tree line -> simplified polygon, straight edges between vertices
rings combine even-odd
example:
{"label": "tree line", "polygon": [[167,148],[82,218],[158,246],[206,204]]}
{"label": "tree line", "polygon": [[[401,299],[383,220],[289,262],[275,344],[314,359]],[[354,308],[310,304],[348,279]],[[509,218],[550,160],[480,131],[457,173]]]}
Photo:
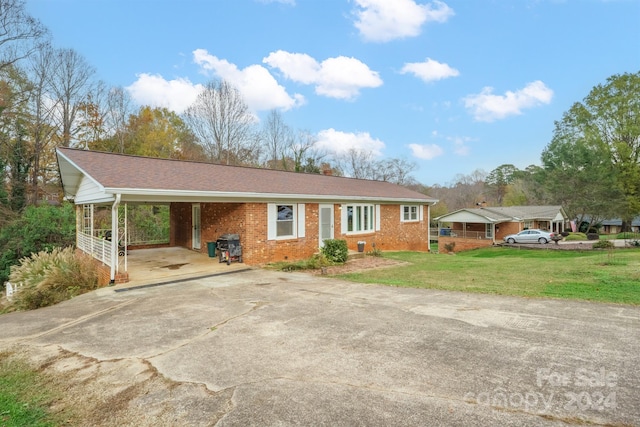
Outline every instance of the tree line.
{"label": "tree line", "polygon": [[521,170],[510,164],[501,165],[488,173],[479,169],[468,175],[459,175],[448,186],[436,186],[429,189],[431,195],[442,200],[434,209],[434,216],[463,208],[482,206],[542,205],[562,205],[571,219],[596,225],[605,219],[618,218],[622,220],[623,231],[630,231],[631,221],[640,215],[640,72],[612,75],[605,83],[596,85],[582,101],[574,103],[555,124],[552,139],[540,155],[541,165],[531,165]]}
{"label": "tree line", "polygon": [[470,174],[457,176],[452,184],[443,187],[437,186],[430,189],[432,196],[441,199],[440,207],[436,204],[434,217],[457,209],[480,206],[550,205],[562,205],[570,218],[596,225],[605,219],[618,218],[622,220],[623,231],[629,231],[633,218],[640,216],[640,72],[612,75],[605,83],[596,85],[582,101],[574,103],[555,124],[552,140],[541,153],[541,166],[531,165],[521,171],[512,164],[504,164],[489,172],[477,170]]}
{"label": "tree line", "polygon": [[207,83],[193,104],[182,115],[168,109],[148,106],[135,107],[127,91],[121,87],[111,87],[97,78],[96,70],[74,49],[53,47],[47,28],[26,13],[23,0],[0,0],[0,205],[5,218],[29,205],[36,205],[59,194],[55,148],[61,146],[147,156],[277,169],[313,173],[326,173],[390,181],[401,184],[409,181],[409,175],[416,167],[415,163],[400,159],[375,160],[371,154],[353,150],[342,156],[336,156],[319,149],[316,136],[307,131],[293,129],[285,123],[280,113],[273,109],[261,124],[243,98],[239,90],[225,80],[213,80]]}
{"label": "tree line", "polygon": [[577,102],[556,122],[553,137],[540,156],[541,166],[532,165],[521,171],[509,163],[488,172],[477,170],[468,175],[458,175],[446,186],[425,186],[411,176],[418,166],[413,161],[399,158],[376,159],[371,152],[353,149],[339,156],[321,149],[316,136],[308,131],[290,128],[278,111],[273,110],[260,122],[250,110],[238,89],[224,80],[213,80],[207,83],[195,101],[183,114],[150,106],[135,107],[127,91],[121,87],[111,87],[97,78],[96,70],[74,49],[53,47],[48,29],[25,11],[24,0],[0,0],[0,227],[30,205],[37,205],[60,194],[55,153],[56,146],[73,147],[129,154],[315,173],[324,173],[388,181],[410,187],[441,200],[434,208],[434,215],[466,207],[494,205],[561,204],[573,218],[588,217],[593,221],[619,216],[627,226],[633,217],[640,214],[640,72],[619,74],[594,87],[582,102]]}

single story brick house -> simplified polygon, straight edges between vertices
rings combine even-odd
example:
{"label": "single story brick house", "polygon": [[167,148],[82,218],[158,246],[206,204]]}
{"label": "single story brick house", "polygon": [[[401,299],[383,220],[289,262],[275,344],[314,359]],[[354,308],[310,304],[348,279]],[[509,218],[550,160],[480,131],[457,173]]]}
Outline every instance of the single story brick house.
{"label": "single story brick house", "polygon": [[[608,234],[616,234],[622,232],[622,219],[618,218],[614,218],[610,219],[604,219],[596,222],[595,225],[601,233]],[[640,232],[640,216],[632,219],[630,226],[631,232]],[[589,227],[591,218],[587,217],[583,219],[583,224],[579,225],[577,229],[586,229]]]}
{"label": "single story brick house", "polygon": [[562,206],[512,206],[508,207],[488,207],[461,209],[433,219],[439,223],[438,238],[439,247],[443,247],[446,243],[455,243],[455,251],[472,249],[482,247],[491,246],[503,240],[504,236],[517,233],[525,229],[541,229],[559,233],[565,230],[569,219]]}
{"label": "single story brick house", "polygon": [[[203,242],[214,241],[224,234],[240,234],[243,262],[252,265],[261,265],[275,261],[306,259],[316,253],[326,239],[345,239],[350,249],[355,250],[359,241],[366,241],[366,251],[373,249],[428,251],[430,208],[438,200],[392,183],[332,176],[144,157],[66,148],[57,148],[57,160],[65,197],[75,202],[77,223],[77,247],[100,261],[111,282],[126,282],[128,278],[125,246],[130,250],[137,249],[127,244],[126,205],[144,204],[169,206],[170,229],[168,246],[178,246],[206,253],[208,248]],[[106,240],[94,231],[94,211],[97,206],[111,211],[111,230],[117,230],[117,238]]]}

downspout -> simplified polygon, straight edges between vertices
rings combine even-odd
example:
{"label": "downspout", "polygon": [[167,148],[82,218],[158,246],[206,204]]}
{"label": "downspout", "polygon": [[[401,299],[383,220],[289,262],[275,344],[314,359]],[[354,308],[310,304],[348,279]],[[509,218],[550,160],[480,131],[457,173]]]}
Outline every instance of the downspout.
{"label": "downspout", "polygon": [[111,230],[112,235],[111,246],[111,254],[110,285],[114,285],[117,271],[118,257],[118,210],[121,199],[121,194],[116,194],[114,202],[112,206],[111,219]]}
{"label": "downspout", "polygon": [[[428,252],[431,252],[431,230],[430,232],[431,227],[430,225],[431,217],[430,208],[436,204],[437,204],[437,201],[431,204],[427,204],[427,224],[428,244]],[[438,232],[439,234],[439,229]]]}

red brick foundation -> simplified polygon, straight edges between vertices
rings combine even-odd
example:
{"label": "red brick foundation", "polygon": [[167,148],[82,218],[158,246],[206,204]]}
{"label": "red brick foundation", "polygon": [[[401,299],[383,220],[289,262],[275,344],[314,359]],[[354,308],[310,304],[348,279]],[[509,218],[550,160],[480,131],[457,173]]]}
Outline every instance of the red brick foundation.
{"label": "red brick foundation", "polygon": [[[88,257],[93,261],[95,265],[97,270],[98,280],[98,286],[103,287],[109,285],[111,281],[110,279],[111,271],[110,266],[109,266],[94,258],[87,254],[81,250],[76,248],[76,254],[81,256]],[[128,273],[117,273],[114,282],[114,284],[128,283],[129,277]]]}
{"label": "red brick foundation", "polygon": [[457,252],[493,246],[493,239],[480,239],[453,237],[439,236],[438,243],[438,248],[440,253],[444,253],[448,251],[445,250],[445,245],[452,243],[455,243],[455,248],[454,246],[453,252]]}

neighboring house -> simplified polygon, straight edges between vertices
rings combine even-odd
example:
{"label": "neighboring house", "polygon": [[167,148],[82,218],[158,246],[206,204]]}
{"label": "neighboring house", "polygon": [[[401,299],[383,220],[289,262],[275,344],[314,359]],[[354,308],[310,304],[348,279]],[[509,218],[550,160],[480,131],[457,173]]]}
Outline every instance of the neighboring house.
{"label": "neighboring house", "polygon": [[[618,218],[612,219],[606,219],[595,222],[595,227],[598,228],[600,233],[607,234],[616,234],[622,232],[622,219]],[[640,232],[640,217],[635,217],[631,222],[631,232]],[[586,217],[583,223],[586,229],[589,225],[591,217]]]}
{"label": "neighboring house", "polygon": [[556,232],[564,231],[568,221],[568,217],[561,206],[511,206],[509,207],[489,207],[462,209],[449,213],[434,219],[439,225],[439,247],[444,247],[445,244],[455,242],[455,251],[464,250],[490,246],[502,241],[504,236],[516,233],[525,229],[541,229]]}
{"label": "neighboring house", "polygon": [[[429,230],[430,206],[438,201],[425,195],[391,183],[332,176],[174,160],[142,157],[65,148],[57,148],[57,159],[65,197],[73,200],[77,207],[77,247],[102,262],[108,281],[123,282],[128,280],[126,251],[121,248],[135,249],[126,242],[126,204],[168,204],[170,215],[170,233],[168,246],[179,246],[206,253],[208,248],[202,242],[215,241],[224,233],[240,234],[244,263],[255,265],[278,261],[305,259],[316,253],[326,239],[345,239],[350,249],[356,249],[359,241],[366,241],[367,249],[429,251]],[[94,227],[94,211],[99,207],[111,210],[111,230],[116,230],[119,238],[108,241]]]}

